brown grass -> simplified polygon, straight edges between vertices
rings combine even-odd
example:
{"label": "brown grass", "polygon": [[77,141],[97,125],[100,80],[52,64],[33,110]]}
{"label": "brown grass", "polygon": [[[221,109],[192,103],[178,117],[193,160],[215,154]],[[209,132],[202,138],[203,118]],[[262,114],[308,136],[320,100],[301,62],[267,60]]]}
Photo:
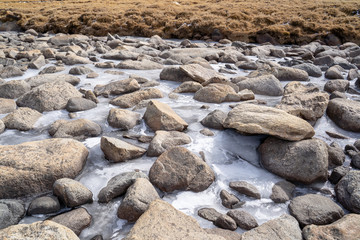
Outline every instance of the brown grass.
{"label": "brown grass", "polygon": [[103,1],[97,0],[73,0],[51,1],[25,0],[18,1],[14,0],[2,0],[0,4],[0,21],[16,20],[23,29],[34,29],[41,32],[51,31],[55,33],[61,32],[68,33],[78,33],[96,35],[105,35],[109,32],[121,35],[151,36],[157,34],[165,38],[183,38],[198,39],[211,36],[214,29],[218,29],[227,39],[255,42],[257,36],[266,33],[279,43],[301,44],[317,39],[322,39],[329,33],[334,34],[344,42],[349,41],[360,43],[360,16],[356,14],[360,9],[360,0],[279,0],[275,1],[267,0],[178,0],[171,1],[157,0],[107,0]]}

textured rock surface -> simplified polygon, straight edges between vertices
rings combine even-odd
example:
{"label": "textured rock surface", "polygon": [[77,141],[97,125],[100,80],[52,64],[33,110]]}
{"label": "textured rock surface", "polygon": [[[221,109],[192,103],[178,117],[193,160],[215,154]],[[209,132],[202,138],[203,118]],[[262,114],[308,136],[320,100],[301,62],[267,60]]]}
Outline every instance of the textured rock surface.
{"label": "textured rock surface", "polygon": [[241,100],[241,98],[235,91],[232,87],[224,84],[217,83],[213,83],[206,86],[197,91],[194,96],[194,99],[201,102],[213,103],[232,102],[237,102]]}
{"label": "textured rock surface", "polygon": [[139,113],[133,112],[129,110],[123,109],[112,108],[109,112],[109,114],[107,120],[110,126],[111,126],[115,128],[119,128],[121,130],[128,130],[139,124],[141,119],[141,115]]}
{"label": "textured rock surface", "polygon": [[12,225],[18,224],[25,214],[24,202],[20,200],[10,199],[0,199],[0,231],[5,228]]}
{"label": "textured rock surface", "polygon": [[60,209],[60,204],[58,198],[54,197],[45,196],[43,197],[39,197],[33,200],[30,204],[28,208],[27,213],[28,215],[41,214],[57,213]]}
{"label": "textured rock surface", "polygon": [[38,75],[25,79],[25,80],[31,87],[32,88],[37,87],[45,83],[49,83],[57,81],[64,81],[69,83],[75,86],[76,85],[80,82],[80,79],[77,77],[67,74],[40,74],[42,75]]}
{"label": "textured rock surface", "polygon": [[29,84],[23,80],[13,80],[0,84],[0,97],[3,98],[13,99],[17,98],[21,96],[27,92],[31,90],[31,88]]}
{"label": "textured rock surface", "polygon": [[122,108],[129,108],[134,106],[141,102],[142,100],[146,100],[154,98],[162,98],[163,96],[162,92],[159,90],[154,88],[150,88],[150,89],[139,90],[135,92],[122,95],[110,101],[110,103],[116,106],[118,106]]}
{"label": "textured rock surface", "polygon": [[78,140],[82,140],[88,137],[93,137],[98,136],[100,135],[102,130],[100,125],[92,121],[85,119],[78,119],[76,120],[69,121],[65,120],[58,120],[53,123],[50,127],[48,131],[49,131],[49,134],[55,138],[74,138]]}
{"label": "textured rock surface", "polygon": [[343,206],[344,207],[350,211],[356,213],[360,213],[360,171],[352,170],[341,179],[338,183],[335,188],[337,199]]}
{"label": "textured rock surface", "polygon": [[258,224],[256,220],[253,216],[248,213],[244,211],[238,210],[229,210],[231,211],[227,212],[227,215],[234,219],[237,225],[238,226],[243,229],[248,230],[250,230],[256,227],[258,227]]}
{"label": "textured rock surface", "polygon": [[180,66],[180,70],[187,76],[191,78],[194,81],[201,83],[205,82],[214,77],[217,77],[222,76],[214,70],[209,69],[202,66],[198,64],[187,64],[189,65],[184,65]]}
{"label": "textured rock surface", "polygon": [[223,124],[227,116],[228,115],[224,112],[220,110],[215,110],[210,113],[203,119],[201,120],[201,124],[207,127],[217,129],[223,130]]}
{"label": "textured rock surface", "polygon": [[339,98],[335,98],[330,101],[327,110],[327,114],[330,118],[333,121],[340,127],[344,129],[349,131],[360,132],[360,104],[359,102],[346,99]]}
{"label": "textured rock surface", "polygon": [[260,199],[261,197],[259,190],[253,185],[245,181],[237,181],[235,182],[230,182],[229,184],[230,188],[234,189],[235,190],[240,193],[256,199]]}
{"label": "textured rock surface", "polygon": [[152,157],[159,156],[168,149],[180,145],[182,145],[190,143],[191,141],[190,137],[184,133],[176,131],[164,131],[158,130],[160,131],[156,131],[155,137],[152,140],[147,151],[147,155]]}
{"label": "textured rock surface", "polygon": [[223,229],[225,229],[232,230],[232,231],[236,230],[237,226],[237,225],[234,219],[233,219],[229,216],[225,214],[222,214],[215,220],[214,225]]}
{"label": "textured rock surface", "polygon": [[85,98],[75,97],[77,98],[70,98],[66,106],[66,110],[70,112],[85,111],[96,107],[97,106],[95,102],[92,101]]}
{"label": "textured rock surface", "polygon": [[14,100],[10,99],[0,98],[0,114],[10,113],[11,112],[15,110],[16,108],[16,102]]}
{"label": "textured rock surface", "polygon": [[98,96],[103,95],[103,96],[107,96],[111,94],[114,95],[118,95],[133,92],[140,89],[140,86],[136,80],[137,79],[129,78],[128,79],[116,81],[110,83],[105,85],[96,85],[94,89],[94,93]]}
{"label": "textured rock surface", "polygon": [[198,215],[203,218],[213,222],[215,222],[217,218],[221,216],[222,214],[215,210],[216,209],[210,208],[203,208],[198,210]]}
{"label": "textured rock surface", "polygon": [[27,131],[33,129],[34,125],[38,119],[43,115],[37,111],[30,108],[24,107],[22,107],[15,110],[2,119],[7,129],[16,129],[22,131]]}
{"label": "textured rock surface", "polygon": [[237,83],[239,90],[248,89],[252,91],[256,94],[272,96],[279,96],[283,95],[283,88],[280,82],[277,78],[270,74],[271,75],[265,75],[253,78],[249,78],[244,80]]}
{"label": "textured rock surface", "polygon": [[289,182],[284,180],[284,181],[277,182],[273,187],[272,189],[272,193],[270,197],[275,203],[283,203],[291,199],[292,198],[292,194],[296,186],[293,184]]}

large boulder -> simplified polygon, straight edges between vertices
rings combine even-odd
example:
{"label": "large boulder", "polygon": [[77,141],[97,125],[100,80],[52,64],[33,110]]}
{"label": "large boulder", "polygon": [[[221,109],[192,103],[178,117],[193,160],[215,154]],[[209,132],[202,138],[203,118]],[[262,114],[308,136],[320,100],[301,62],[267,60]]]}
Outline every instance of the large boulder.
{"label": "large boulder", "polygon": [[30,108],[25,107],[21,107],[12,112],[2,119],[7,129],[16,129],[22,131],[27,131],[33,129],[34,125],[38,119],[43,115],[37,111]]}
{"label": "large boulder", "polygon": [[110,126],[115,127],[113,128],[118,128],[121,130],[127,130],[131,129],[140,123],[141,117],[140,113],[133,112],[129,110],[123,109],[112,108],[109,112],[109,114],[107,120]]}
{"label": "large boulder", "polygon": [[154,131],[160,130],[173,131],[182,131],[186,129],[188,125],[185,121],[172,110],[171,107],[164,103],[155,100],[151,100],[148,105],[145,113],[143,117],[147,125]]}
{"label": "large boulder", "polygon": [[360,213],[360,171],[353,170],[348,173],[339,181],[335,187],[336,196],[338,201],[348,210],[355,213]]}
{"label": "large boulder", "polygon": [[160,76],[160,80],[164,80],[180,82],[193,82],[193,79],[190,77],[178,67],[174,67],[173,66],[169,67],[166,67],[161,71]]}
{"label": "large boulder", "polygon": [[187,76],[191,78],[194,81],[201,83],[203,83],[209,80],[214,77],[222,77],[219,73],[214,70],[210,69],[204,67],[199,64],[186,64],[188,65],[184,65],[180,66],[180,70]]}
{"label": "large boulder", "polygon": [[102,130],[100,125],[94,122],[87,119],[76,119],[78,120],[73,120],[69,121],[65,120],[58,120],[53,123],[50,127],[48,131],[49,131],[49,134],[55,138],[73,138],[79,140],[83,140],[87,138],[88,137],[93,137],[98,136],[100,135]]}
{"label": "large boulder", "polygon": [[2,68],[0,68],[0,78],[8,78],[22,76],[24,74],[18,67],[14,66],[6,66]]}
{"label": "large boulder", "polygon": [[226,128],[233,128],[244,134],[268,134],[285,140],[296,141],[312,137],[315,133],[315,132],[312,126],[304,120],[285,112],[285,111],[274,108],[252,104],[245,104],[245,103],[237,106],[230,111],[223,125]]}
{"label": "large boulder", "polygon": [[185,239],[190,240],[225,240],[224,238],[206,233],[199,225],[197,221],[191,217],[177,210],[168,203],[161,200],[155,200],[150,205],[148,209],[138,220],[127,236],[123,240],[135,240],[139,239],[143,240],[164,239],[181,240]]}
{"label": "large boulder", "polygon": [[327,171],[328,167],[328,151],[327,144],[323,141],[319,139],[309,139],[296,142],[290,142],[271,137],[266,139],[264,143],[260,145],[259,150],[262,165],[271,172],[291,181],[298,181],[307,184],[309,184],[318,180],[326,180],[328,175]]}
{"label": "large boulder", "polygon": [[50,83],[56,81],[64,81],[69,83],[75,86],[76,85],[80,82],[80,79],[77,77],[67,74],[42,74],[40,75],[36,75],[36,76],[25,79],[25,80],[31,87],[32,88],[37,87],[45,83]]}
{"label": "large boulder", "polygon": [[290,67],[274,67],[271,72],[275,77],[281,81],[307,81],[309,80],[309,76],[307,72],[303,70]]}
{"label": "large boulder", "polygon": [[161,190],[165,192],[172,192],[176,190],[188,190],[198,192],[205,190],[211,185],[215,178],[214,172],[212,170],[202,159],[183,147],[174,147],[160,155],[158,159],[154,163],[151,168],[149,174],[150,181]]}
{"label": "large boulder", "polygon": [[79,208],[72,210],[58,215],[49,219],[50,220],[57,223],[62,225],[72,230],[76,235],[80,235],[83,229],[84,229],[90,226],[92,219],[92,217],[85,208]]}
{"label": "large boulder", "polygon": [[121,94],[133,92],[140,89],[140,86],[136,79],[132,78],[128,78],[128,79],[111,82],[109,84],[103,85],[97,85],[95,86],[94,91],[95,95],[100,96],[100,95],[107,96],[111,94],[114,95],[121,95]]}
{"label": "large boulder", "polygon": [[268,75],[265,75],[253,78],[248,78],[241,81],[236,84],[239,88],[239,90],[248,89],[252,91],[256,94],[272,96],[279,96],[283,95],[283,88],[280,81],[274,76],[270,74],[266,74]]}
{"label": "large boulder", "polygon": [[73,231],[66,227],[60,224],[50,221],[45,221],[43,222],[37,222],[30,224],[22,224],[11,226],[7,228],[0,231],[0,239],[36,239],[67,240],[80,240]]}
{"label": "large boulder", "polygon": [[333,121],[340,127],[344,129],[349,131],[360,132],[360,104],[359,102],[347,99],[340,98],[337,98],[330,100],[327,110],[327,114],[330,118]]}
{"label": "large boulder", "polygon": [[85,164],[88,154],[87,148],[81,143],[77,141],[69,139],[49,139],[41,141],[29,142],[17,145],[10,145],[0,146],[0,169],[1,173],[0,178],[0,198],[14,198],[51,190],[53,184],[56,180],[64,177],[73,178],[79,174]]}
{"label": "large boulder", "polygon": [[322,225],[329,224],[341,218],[345,214],[341,207],[334,202],[330,199],[321,195],[313,194],[307,194],[302,196],[297,197],[292,200],[289,205],[289,210],[290,214],[296,218],[302,227],[312,224],[318,225]]}
{"label": "large boulder", "polygon": [[73,98],[70,98],[66,106],[66,110],[70,112],[72,112],[85,111],[96,107],[97,106],[96,103],[91,100],[84,98],[77,97]]}
{"label": "large boulder", "polygon": [[14,99],[19,97],[31,90],[31,88],[29,84],[23,80],[13,80],[0,84],[0,96],[1,98]]}
{"label": "large boulder", "polygon": [[139,90],[135,92],[126,94],[123,95],[111,100],[110,103],[116,106],[118,106],[122,108],[129,108],[134,106],[141,102],[141,101],[150,99],[155,98],[161,98],[163,97],[163,93],[158,89],[152,88],[148,88],[150,89]]}
{"label": "large boulder", "polygon": [[190,137],[186,134],[181,132],[175,131],[164,131],[158,130],[160,131],[156,131],[155,137],[152,140],[147,151],[147,156],[154,157],[160,156],[160,155],[168,149],[169,149],[175,146],[187,144],[191,142],[191,141]]}
{"label": "large boulder", "polygon": [[24,217],[25,213],[24,203],[20,200],[8,199],[1,199],[0,202],[0,229],[3,229],[9,226],[13,225],[18,224],[23,217]]}
{"label": "large boulder", "polygon": [[194,96],[194,99],[201,102],[213,103],[232,102],[236,102],[241,100],[241,98],[231,86],[223,84],[218,83],[214,83],[206,86],[197,91]]}
{"label": "large boulder", "polygon": [[36,110],[40,112],[56,110],[63,109],[65,108],[69,99],[75,97],[82,97],[82,95],[75,87],[68,83],[63,81],[54,81],[56,82],[46,83],[41,85],[33,89],[20,97],[17,101],[17,105],[21,107],[28,107]]}
{"label": "large boulder", "polygon": [[0,114],[4,114],[12,112],[16,109],[16,102],[13,100],[12,99],[0,98]]}

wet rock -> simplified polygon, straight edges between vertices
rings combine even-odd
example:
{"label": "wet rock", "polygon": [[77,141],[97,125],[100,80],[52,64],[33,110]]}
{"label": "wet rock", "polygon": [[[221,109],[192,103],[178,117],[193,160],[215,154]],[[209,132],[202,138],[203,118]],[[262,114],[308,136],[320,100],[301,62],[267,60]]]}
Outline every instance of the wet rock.
{"label": "wet rock", "polygon": [[285,214],[277,218],[269,221],[263,224],[258,227],[246,232],[242,236],[242,240],[263,239],[277,239],[282,240],[289,239],[298,240],[302,240],[302,233],[298,223],[296,219],[289,215]]}
{"label": "wet rock", "polygon": [[39,69],[45,65],[46,64],[45,57],[42,55],[41,55],[36,58],[35,58],[29,63],[28,67],[32,69]]}
{"label": "wet rock", "polygon": [[191,141],[190,137],[184,133],[176,131],[163,131],[159,130],[161,131],[156,131],[155,136],[150,143],[147,153],[147,156],[154,157],[160,156],[162,153],[171,148],[180,145],[184,145],[190,143]]}
{"label": "wet rock", "polygon": [[360,213],[360,171],[352,170],[344,176],[337,184],[335,187],[336,197],[337,195],[337,200],[341,203],[343,207],[350,211],[354,213]]}
{"label": "wet rock", "polygon": [[229,210],[231,211],[227,212],[227,215],[234,219],[237,225],[238,226],[243,229],[248,230],[250,230],[254,228],[259,226],[256,220],[253,216],[248,213],[244,211],[238,210]]}
{"label": "wet rock", "polygon": [[21,107],[28,107],[36,110],[40,112],[64,109],[69,99],[75,97],[82,97],[81,93],[74,88],[71,84],[63,81],[55,81],[57,82],[46,83],[39,86],[33,89],[20,97],[17,101],[17,105]]}
{"label": "wet rock", "polygon": [[199,225],[195,219],[177,210],[168,203],[161,200],[155,200],[150,205],[148,209],[138,220],[127,236],[124,240],[140,239],[145,240],[153,240],[155,235],[157,239],[171,239],[178,240],[182,239],[193,240],[225,240],[224,238],[207,234]]}
{"label": "wet rock", "polygon": [[76,75],[83,75],[88,74],[93,72],[93,70],[87,67],[83,66],[77,66],[75,67],[74,67],[69,70],[69,74]]}
{"label": "wet rock", "polygon": [[335,122],[336,124],[337,125],[343,129],[350,131],[356,132],[360,132],[360,125],[358,124],[360,120],[360,103],[356,101],[345,99],[340,98],[336,98],[331,100],[330,99],[327,110],[327,114],[331,120]]}
{"label": "wet rock", "polygon": [[260,145],[259,149],[262,166],[269,171],[291,181],[298,181],[307,184],[309,184],[318,180],[326,180],[328,175],[327,173],[328,165],[328,151],[326,143],[319,139],[309,139],[296,142],[290,142],[271,137],[266,139],[264,143]]}
{"label": "wet rock", "polygon": [[211,185],[215,178],[214,172],[212,170],[202,159],[183,147],[174,147],[160,155],[158,159],[154,163],[151,168],[149,174],[150,181],[161,190],[165,192],[172,192],[176,190],[188,190],[198,192],[205,190]]}
{"label": "wet rock", "polygon": [[8,129],[16,129],[20,131],[27,131],[33,129],[36,122],[42,115],[42,114],[35,110],[28,108],[23,108],[21,107],[12,112],[2,119],[3,122]]}
{"label": "wet rock", "polygon": [[141,114],[128,110],[124,109],[120,109],[112,108],[109,112],[109,114],[107,120],[110,126],[115,127],[113,128],[118,128],[121,130],[127,130],[131,129],[135,126],[140,123],[141,118]]}
{"label": "wet rock", "polygon": [[277,182],[272,188],[272,193],[270,197],[275,203],[284,203],[292,198],[293,191],[294,191],[296,186],[293,184],[287,181],[283,180],[284,181]]}
{"label": "wet rock", "polygon": [[333,143],[332,142],[328,148],[329,160],[329,166],[333,166],[333,165],[337,166],[341,166],[344,163],[345,159],[345,155],[342,149],[339,144],[338,144],[334,142]]}
{"label": "wet rock", "polygon": [[202,66],[198,64],[187,64],[189,65],[184,65],[180,66],[180,70],[184,73],[194,81],[201,83],[203,83],[209,80],[214,77],[221,77],[221,75],[214,70],[209,69]]}
{"label": "wet rock", "polygon": [[45,196],[43,197],[39,197],[33,200],[30,204],[27,211],[27,215],[44,214],[56,213],[57,212],[60,210],[60,204],[57,197],[51,197]]}
{"label": "wet rock", "polygon": [[85,208],[77,208],[77,209],[58,215],[49,219],[53,222],[55,222],[64,226],[72,230],[76,235],[80,235],[83,229],[84,229],[90,226],[92,219],[92,217]]}
{"label": "wet rock", "polygon": [[343,177],[349,172],[349,168],[347,168],[343,166],[339,166],[335,168],[334,168],[329,178],[329,181],[333,184],[337,184],[341,179]]}
{"label": "wet rock", "polygon": [[186,81],[188,82],[184,82],[172,92],[176,93],[194,93],[201,89],[203,87],[200,83],[192,81]]}
{"label": "wet rock", "polygon": [[201,130],[200,129],[200,133],[205,136],[214,136],[214,134],[210,129],[206,128],[205,128]]}
{"label": "wet rock", "polygon": [[0,114],[4,114],[13,112],[16,108],[16,102],[13,100],[12,99],[0,98]]}
{"label": "wet rock", "polygon": [[343,77],[340,69],[342,69],[337,65],[330,67],[325,73],[325,77],[329,79],[343,79]]}
{"label": "wet rock", "polygon": [[221,216],[222,214],[217,211],[213,208],[202,208],[198,210],[198,215],[203,218],[212,222],[215,222],[217,218]]}
{"label": "wet rock", "polygon": [[143,117],[147,125],[154,131],[160,130],[173,131],[182,131],[186,129],[188,125],[185,121],[172,110],[167,104],[155,100],[151,100],[148,105],[145,113]]}
{"label": "wet rock", "polygon": [[232,102],[236,102],[241,100],[240,96],[239,96],[233,88],[229,86],[224,84],[214,83],[215,84],[210,84],[205,87],[202,88],[195,93],[194,98],[195,100],[203,102],[213,103]]}
{"label": "wet rock", "polygon": [[360,221],[360,215],[356,214],[348,214],[342,218],[328,225],[322,226],[311,225],[307,226],[303,229],[303,236],[305,240],[315,240],[319,239],[338,240],[354,240],[360,238],[360,225],[358,224]]}
{"label": "wet rock", "polygon": [[138,90],[138,91],[120,96],[110,101],[110,104],[121,107],[122,108],[128,108],[133,107],[138,104],[142,101],[154,98],[161,98],[163,97],[163,93],[159,90],[154,88],[149,88],[151,89]]}
{"label": "wet rock", "polygon": [[85,98],[75,97],[77,98],[70,98],[67,103],[66,108],[67,111],[72,112],[85,111],[96,107],[98,105],[92,101]]}
{"label": "wet rock", "polygon": [[54,195],[58,197],[62,203],[64,203],[66,206],[71,208],[79,206],[87,203],[91,203],[93,201],[92,198],[93,195],[91,191],[82,184],[80,182],[67,178],[61,178],[54,182],[53,189]]}
{"label": "wet rock", "polygon": [[0,198],[12,198],[39,193],[52,189],[52,185],[56,180],[64,177],[73,178],[82,170],[88,155],[88,150],[84,145],[77,141],[69,139],[49,139],[40,141],[28,142],[17,145],[10,145],[0,146],[0,167],[1,171],[0,186]]}
{"label": "wet rock", "polygon": [[220,195],[220,197],[222,201],[222,205],[227,208],[232,209],[238,208],[245,204],[245,202],[243,202],[239,199],[233,194],[231,194],[225,190],[221,190]]}
{"label": "wet rock", "polygon": [[219,110],[215,110],[210,113],[203,119],[201,120],[201,124],[205,126],[206,127],[223,130],[223,124],[227,116],[223,111]]}
{"label": "wet rock", "polygon": [[324,86],[324,91],[331,93],[335,91],[342,92],[343,92],[347,91],[350,85],[349,81],[345,80],[328,80]]}
{"label": "wet rock", "polygon": [[251,104],[240,104],[229,112],[227,117],[223,125],[226,128],[233,128],[241,133],[250,134],[266,134],[293,141],[297,141],[302,139],[311,138],[314,134],[314,129],[306,121],[275,108]]}
{"label": "wet rock", "polygon": [[236,182],[231,182],[229,183],[229,187],[235,190],[240,193],[250,197],[252,197],[256,199],[261,199],[261,197],[260,193],[256,187],[249,183],[245,181],[234,181]]}
{"label": "wet rock", "polygon": [[93,137],[98,136],[100,135],[102,130],[100,125],[94,122],[87,119],[78,119],[76,120],[69,121],[65,120],[58,120],[53,123],[50,127],[48,131],[51,136],[55,138],[73,138],[78,140],[82,140],[87,138],[88,137]]}
{"label": "wet rock", "polygon": [[31,88],[37,87],[45,83],[49,83],[57,81],[64,81],[69,83],[75,86],[76,85],[80,82],[80,79],[77,77],[67,74],[41,74],[43,75],[39,75],[25,79],[25,80],[29,85],[30,83]]}
{"label": "wet rock", "polygon": [[41,221],[30,224],[20,224],[9,227],[0,231],[0,238],[7,239],[5,238],[20,239],[37,239],[40,235],[43,239],[64,240],[80,240],[73,231],[68,228],[64,226],[51,221],[39,222]]}
{"label": "wet rock", "polygon": [[122,195],[126,193],[127,189],[134,183],[137,178],[143,178],[148,179],[147,175],[140,171],[135,171],[133,172],[126,172],[115,176],[108,181],[107,186],[101,189],[98,195],[99,202],[101,203],[105,203],[109,202],[113,199]]}
{"label": "wet rock", "polygon": [[1,235],[1,229],[7,228],[8,227],[12,225],[18,224],[25,214],[24,202],[20,200],[6,199],[0,199],[0,237]]}
{"label": "wet rock", "polygon": [[123,61],[116,65],[116,68],[125,69],[143,70],[147,70],[162,69],[163,67],[163,65],[156,62],[151,61],[151,60],[144,59],[140,61],[127,60]]}
{"label": "wet rock", "polygon": [[307,72],[309,76],[316,77],[320,77],[322,76],[322,72],[320,68],[317,66],[310,63],[304,63],[297,65],[293,66],[293,68],[299,69],[303,70]]}
{"label": "wet rock", "polygon": [[269,75],[265,75],[253,78],[248,78],[244,80],[237,83],[239,90],[248,89],[252,91],[256,94],[274,96],[279,96],[283,95],[283,88],[280,82],[277,78],[270,74]]}
{"label": "wet rock", "polygon": [[101,139],[101,144],[100,146],[105,155],[105,158],[112,162],[123,162],[129,160],[138,158],[145,154],[146,150],[144,149],[128,143],[119,139],[108,137],[103,136]]}
{"label": "wet rock", "polygon": [[130,186],[127,190],[126,194],[118,209],[117,216],[122,219],[125,219],[130,222],[135,222],[148,208],[150,203],[155,200],[160,198],[157,192],[151,183],[145,178],[137,178],[134,183],[134,184]]}
{"label": "wet rock", "polygon": [[312,224],[318,225],[322,225],[329,224],[341,218],[345,214],[341,207],[334,202],[330,199],[321,195],[311,194],[305,194],[307,195],[297,197],[292,200],[289,205],[289,210],[290,214],[296,218],[302,227]]}
{"label": "wet rock", "polygon": [[309,80],[309,76],[307,72],[303,70],[289,67],[274,67],[271,72],[278,80],[283,81],[307,81]]}
{"label": "wet rock", "polygon": [[191,82],[194,80],[190,77],[178,67],[166,67],[161,71],[160,76],[160,80],[164,80],[180,82]]}
{"label": "wet rock", "polygon": [[14,66],[5,66],[4,68],[0,68],[0,78],[9,78],[21,76],[24,74],[18,67]]}
{"label": "wet rock", "polygon": [[140,89],[140,86],[136,80],[137,79],[128,78],[128,79],[116,81],[105,85],[96,85],[94,89],[94,92],[96,96],[107,96],[111,94],[114,95],[121,95],[121,94],[133,92]]}
{"label": "wet rock", "polygon": [[237,225],[234,219],[227,215],[223,214],[222,214],[215,220],[214,225],[221,228],[231,230],[233,231],[237,229]]}
{"label": "wet rock", "polygon": [[3,98],[13,99],[17,98],[21,96],[27,92],[31,90],[31,89],[30,85],[23,80],[11,80],[0,85],[0,97]]}

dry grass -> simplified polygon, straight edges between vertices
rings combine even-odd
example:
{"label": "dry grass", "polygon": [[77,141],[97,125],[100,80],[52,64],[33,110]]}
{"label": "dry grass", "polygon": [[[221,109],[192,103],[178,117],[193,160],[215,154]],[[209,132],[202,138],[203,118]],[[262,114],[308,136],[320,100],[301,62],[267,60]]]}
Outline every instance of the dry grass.
{"label": "dry grass", "polygon": [[219,29],[223,36],[232,40],[240,40],[250,42],[255,42],[257,36],[267,33],[279,43],[295,43],[299,44],[322,38],[329,33],[333,33],[343,41],[349,41],[360,43],[360,0],[279,0],[275,1],[263,0],[179,0],[172,1],[156,0],[76,0],[46,1],[24,0],[20,1],[10,0],[1,0],[0,7],[0,21],[16,19],[21,27],[25,29],[33,28],[38,31],[43,32],[48,31],[70,33],[79,33],[95,35],[105,35],[109,32],[124,35],[149,36],[157,34],[165,38],[184,38],[197,39],[212,35],[213,29]]}

